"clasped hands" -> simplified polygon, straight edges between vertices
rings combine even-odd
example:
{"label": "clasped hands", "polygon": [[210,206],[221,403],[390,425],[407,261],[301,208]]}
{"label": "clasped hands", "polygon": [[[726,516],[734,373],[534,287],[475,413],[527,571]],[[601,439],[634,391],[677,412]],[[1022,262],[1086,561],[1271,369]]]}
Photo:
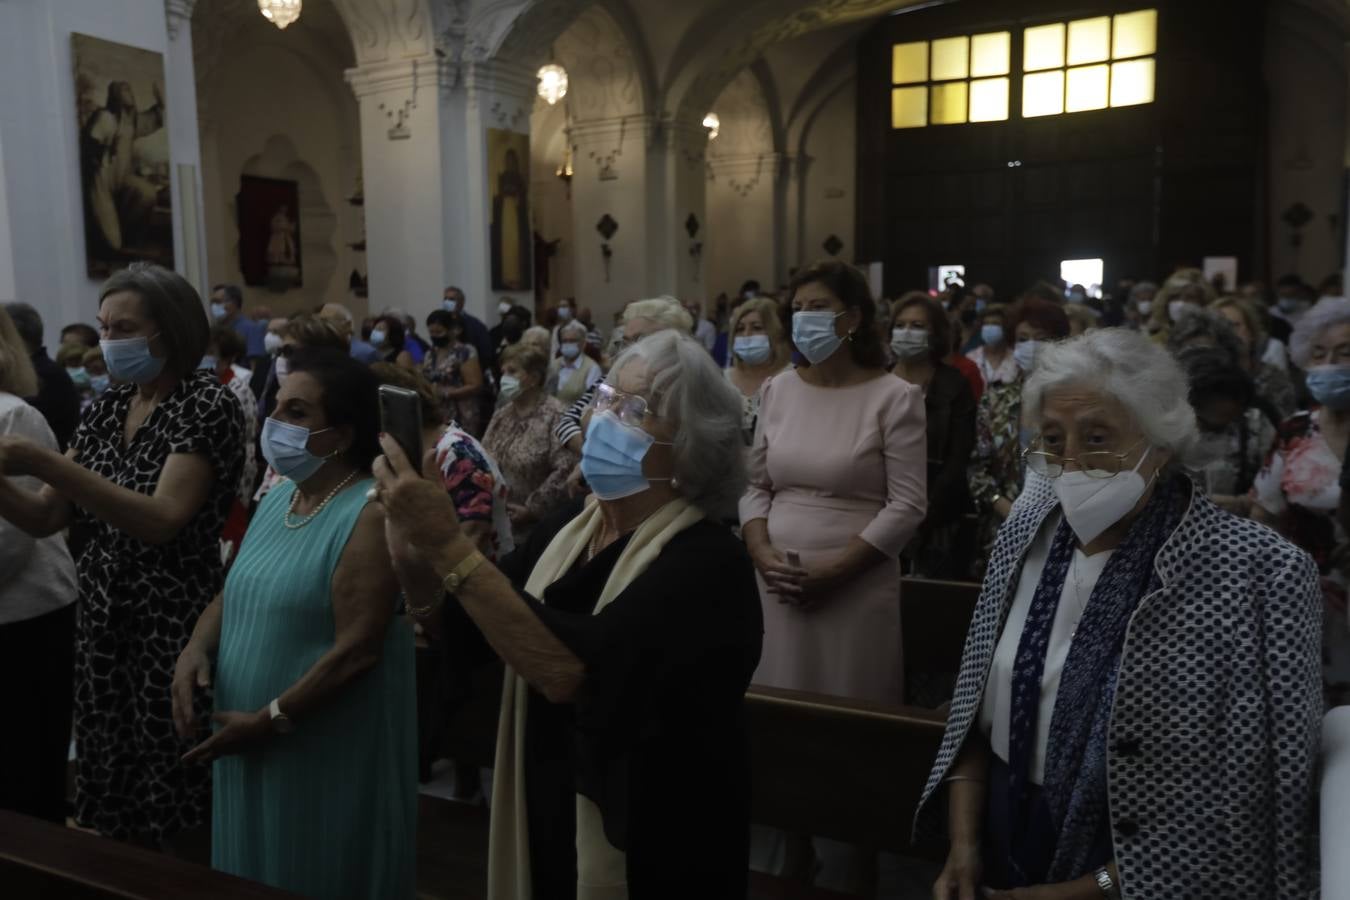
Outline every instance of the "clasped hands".
{"label": "clasped hands", "polygon": [[810,568],[791,565],[783,553],[767,541],[760,541],[748,548],[755,566],[764,579],[769,591],[775,594],[780,602],[804,610],[814,609],[829,591],[844,580],[831,564],[817,565]]}

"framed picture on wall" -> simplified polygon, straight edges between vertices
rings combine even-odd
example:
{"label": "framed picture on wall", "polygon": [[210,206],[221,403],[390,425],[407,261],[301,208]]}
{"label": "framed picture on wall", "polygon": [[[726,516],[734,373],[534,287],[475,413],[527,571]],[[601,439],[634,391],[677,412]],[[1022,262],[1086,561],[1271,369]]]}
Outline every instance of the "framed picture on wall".
{"label": "framed picture on wall", "polygon": [[492,201],[490,227],[490,245],[492,289],[507,291],[524,291],[532,288],[532,235],[529,212],[529,167],[530,155],[528,135],[499,129],[487,129],[489,179]]}
{"label": "framed picture on wall", "polygon": [[279,292],[303,285],[298,188],[297,181],[243,175],[237,199],[237,219],[239,231],[239,256],[240,270],[247,286],[263,286]]}
{"label": "framed picture on wall", "polygon": [[79,34],[71,34],[77,124],[80,138],[80,172],[88,276],[101,279],[135,261],[148,261],[172,268],[174,260],[169,144],[164,91],[163,54]]}

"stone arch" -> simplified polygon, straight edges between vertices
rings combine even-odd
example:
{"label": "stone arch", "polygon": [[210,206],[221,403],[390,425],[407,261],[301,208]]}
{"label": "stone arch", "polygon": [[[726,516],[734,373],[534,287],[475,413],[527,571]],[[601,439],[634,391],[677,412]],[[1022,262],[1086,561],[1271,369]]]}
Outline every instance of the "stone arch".
{"label": "stone arch", "polygon": [[642,114],[648,107],[640,58],[629,37],[603,4],[597,3],[584,10],[552,44],[552,58],[568,69],[570,86],[565,103],[573,121],[587,121]]}

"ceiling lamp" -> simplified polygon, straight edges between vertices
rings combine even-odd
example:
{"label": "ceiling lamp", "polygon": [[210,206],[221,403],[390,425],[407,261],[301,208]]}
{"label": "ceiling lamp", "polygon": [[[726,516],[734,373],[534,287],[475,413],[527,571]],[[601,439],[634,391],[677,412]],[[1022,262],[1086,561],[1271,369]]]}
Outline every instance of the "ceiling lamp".
{"label": "ceiling lamp", "polygon": [[537,73],[538,85],[537,94],[551,106],[566,96],[568,85],[568,76],[566,70],[560,65],[550,63],[540,68]]}
{"label": "ceiling lamp", "polygon": [[715,140],[718,136],[720,132],[720,118],[716,113],[710,112],[705,117],[702,124],[709,131],[708,136],[709,140]]}
{"label": "ceiling lamp", "polygon": [[280,29],[284,29],[300,17],[303,0],[258,0],[258,6],[262,16]]}

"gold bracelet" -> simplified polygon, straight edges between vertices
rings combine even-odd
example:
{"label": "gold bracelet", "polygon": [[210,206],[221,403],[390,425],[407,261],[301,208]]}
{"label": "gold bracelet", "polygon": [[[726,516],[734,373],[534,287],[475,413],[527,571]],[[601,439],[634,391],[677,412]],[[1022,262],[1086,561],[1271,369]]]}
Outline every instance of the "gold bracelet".
{"label": "gold bracelet", "polygon": [[431,614],[444,600],[444,596],[442,593],[441,597],[424,607],[415,607],[410,604],[406,595],[404,598],[405,611],[410,615],[416,618],[423,618]]}

